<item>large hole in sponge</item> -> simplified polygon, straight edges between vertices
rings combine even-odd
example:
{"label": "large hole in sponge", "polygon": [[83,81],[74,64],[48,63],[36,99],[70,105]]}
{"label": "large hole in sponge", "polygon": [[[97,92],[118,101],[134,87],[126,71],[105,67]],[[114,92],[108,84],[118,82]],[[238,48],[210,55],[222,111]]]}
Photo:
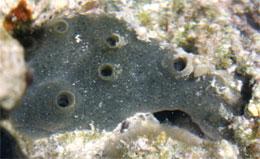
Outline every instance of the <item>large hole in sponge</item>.
{"label": "large hole in sponge", "polygon": [[56,98],[56,102],[59,107],[64,108],[73,106],[75,102],[75,98],[73,94],[72,93],[67,91],[62,91],[64,92],[60,92]]}
{"label": "large hole in sponge", "polygon": [[117,47],[117,46],[119,42],[119,36],[115,34],[112,34],[111,36],[106,39],[106,41],[108,45],[110,48],[114,48]]}
{"label": "large hole in sponge", "polygon": [[179,57],[175,59],[173,63],[173,66],[176,71],[181,71],[185,69],[187,65],[187,59],[183,57]]}
{"label": "large hole in sponge", "polygon": [[98,71],[99,77],[104,80],[112,80],[114,77],[114,69],[112,64],[104,64],[100,66],[99,65]]}
{"label": "large hole in sponge", "polygon": [[200,128],[195,122],[193,122],[191,117],[190,116],[190,115],[183,111],[179,110],[162,110],[164,111],[160,111],[153,113],[153,114],[157,120],[159,120],[160,123],[175,126],[186,129],[187,130],[201,137],[205,137],[205,135]]}
{"label": "large hole in sponge", "polygon": [[113,73],[113,68],[107,65],[107,66],[102,67],[101,71],[101,75],[105,77],[111,76]]}

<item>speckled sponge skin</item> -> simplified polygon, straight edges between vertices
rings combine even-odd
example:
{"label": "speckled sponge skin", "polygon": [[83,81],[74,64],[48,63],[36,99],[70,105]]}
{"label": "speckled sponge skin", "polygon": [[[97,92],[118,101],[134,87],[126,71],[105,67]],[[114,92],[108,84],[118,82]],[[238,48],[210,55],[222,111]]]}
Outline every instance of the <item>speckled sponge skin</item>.
{"label": "speckled sponge skin", "polygon": [[[20,107],[11,114],[11,118],[15,125],[23,132],[35,136],[47,135],[55,132],[69,130],[88,128],[91,121],[99,129],[111,130],[121,121],[137,112],[155,112],[165,110],[180,110],[189,114],[194,122],[198,124],[202,131],[212,137],[226,136],[217,129],[228,124],[220,114],[218,109],[222,105],[235,114],[239,113],[239,109],[227,104],[218,96],[210,85],[211,81],[213,77],[209,77],[197,79],[191,76],[180,78],[175,78],[172,69],[176,69],[173,64],[166,62],[167,66],[163,66],[164,60],[169,61],[171,56],[174,55],[174,51],[161,49],[156,42],[144,42],[137,39],[134,32],[128,30],[125,23],[111,16],[103,15],[96,16],[94,15],[84,16],[80,15],[70,19],[57,19],[47,25],[43,26],[33,33],[25,36],[21,38],[21,42],[26,44],[29,40],[33,43],[27,47],[27,61],[29,66],[32,70],[33,78],[33,82],[27,91]],[[120,37],[125,41],[124,45],[119,45]]]}

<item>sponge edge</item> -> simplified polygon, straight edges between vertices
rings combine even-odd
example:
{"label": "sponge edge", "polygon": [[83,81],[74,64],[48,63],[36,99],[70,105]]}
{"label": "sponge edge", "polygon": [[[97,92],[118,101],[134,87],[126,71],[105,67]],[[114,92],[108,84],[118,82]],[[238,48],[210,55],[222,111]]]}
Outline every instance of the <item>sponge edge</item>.
{"label": "sponge edge", "polygon": [[[142,136],[142,134],[152,134],[153,136],[157,136],[163,131],[164,131],[169,135],[170,135],[178,140],[191,145],[199,145],[203,143],[203,139],[202,139],[186,130],[175,126],[172,127],[168,125],[163,125],[150,113],[138,113],[133,116],[128,118],[122,122],[117,126],[113,132],[116,134],[121,134],[126,133],[125,138],[123,134],[122,137],[123,139],[124,137],[124,141],[129,140],[134,140],[130,138],[133,138],[138,136]],[[124,125],[128,125],[127,127]]]}
{"label": "sponge edge", "polygon": [[193,64],[192,55],[185,52],[183,49],[179,48],[178,50],[177,48],[175,55],[174,53],[170,54],[163,59],[162,62],[162,67],[166,68],[173,77],[177,79],[186,78],[188,78],[193,72]]}
{"label": "sponge edge", "polygon": [[176,127],[169,127],[161,124],[149,113],[138,113],[118,124],[118,126],[111,132],[98,132],[92,124],[92,130],[85,130],[81,131],[77,130],[71,132],[55,134],[47,138],[36,139],[32,144],[32,148],[29,152],[29,156],[40,157],[48,157],[50,158],[54,156],[58,158],[63,157],[83,157],[88,159],[105,158],[120,158],[145,156],[146,157],[165,157],[166,154],[169,158],[179,157],[184,158],[188,156],[199,156],[202,158],[210,157],[236,159],[239,155],[237,147],[225,140],[221,140],[213,142],[208,140],[202,139],[195,135],[183,129]]}

